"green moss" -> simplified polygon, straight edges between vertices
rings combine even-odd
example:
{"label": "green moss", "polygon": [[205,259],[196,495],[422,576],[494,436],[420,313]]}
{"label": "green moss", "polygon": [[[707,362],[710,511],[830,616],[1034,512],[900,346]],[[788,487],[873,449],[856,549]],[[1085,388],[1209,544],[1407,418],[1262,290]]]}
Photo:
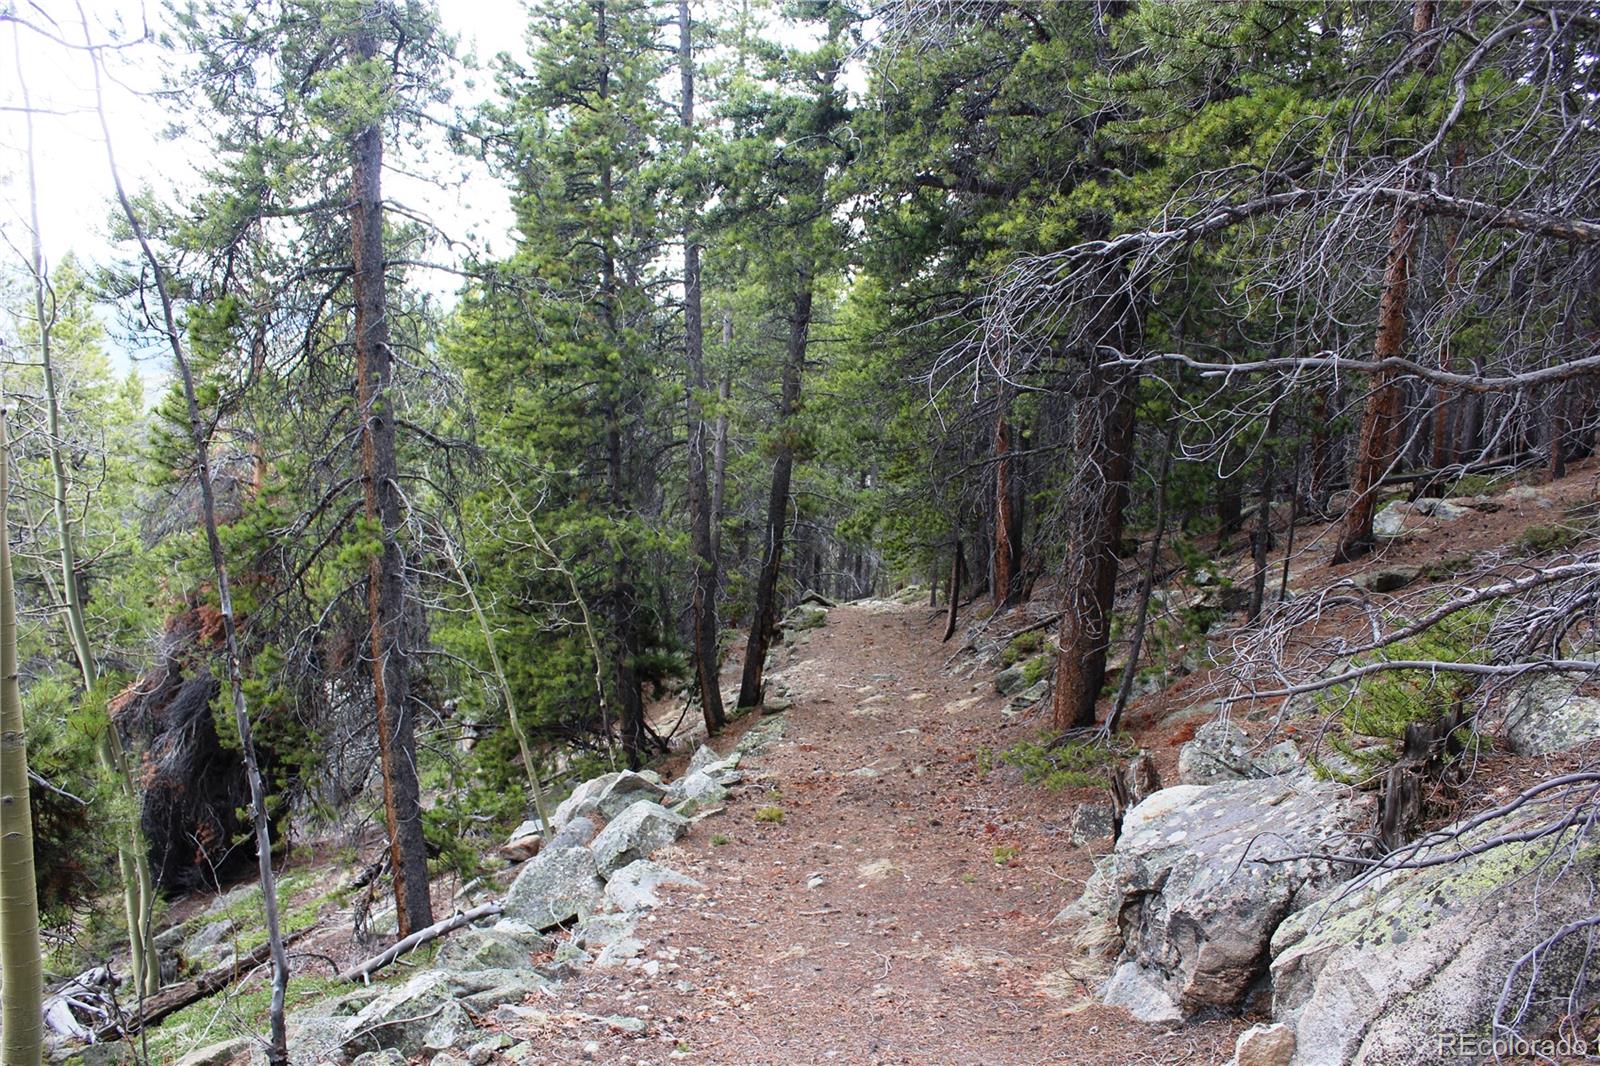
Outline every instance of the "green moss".
{"label": "green moss", "polygon": [[1001,662],[1003,666],[1009,667],[1038,653],[1043,647],[1046,635],[1042,629],[1020,634],[1013,638],[1002,651]]}
{"label": "green moss", "polygon": [[755,817],[758,822],[778,824],[784,822],[784,811],[778,806],[763,806],[755,811]]}
{"label": "green moss", "polygon": [[1491,495],[1504,491],[1512,483],[1512,479],[1506,475],[1467,474],[1456,480],[1445,492],[1446,498],[1460,498]]}
{"label": "green moss", "polygon": [[1047,654],[1042,654],[1030,659],[1022,666],[1023,679],[1026,686],[1031,686],[1046,677],[1053,663],[1052,657]]}

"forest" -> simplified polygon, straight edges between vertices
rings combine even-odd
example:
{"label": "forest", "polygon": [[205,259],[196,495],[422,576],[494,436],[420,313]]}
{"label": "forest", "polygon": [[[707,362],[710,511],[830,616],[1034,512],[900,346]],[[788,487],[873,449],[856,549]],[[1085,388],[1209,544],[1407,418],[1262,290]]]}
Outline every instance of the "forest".
{"label": "forest", "polygon": [[[161,4],[0,0],[0,344],[0,1062],[572,1062],[535,1033],[525,1060],[372,1019],[388,999],[347,1001],[364,1026],[318,1046],[293,1009],[360,985],[484,1032],[485,989],[419,1000],[416,982],[491,948],[545,982],[602,980],[579,956],[601,897],[534,922],[515,905],[581,851],[584,891],[605,892],[709,815],[746,821],[709,837],[684,891],[750,838],[800,847],[804,752],[882,753],[927,742],[912,802],[983,838],[972,877],[1032,877],[1086,932],[1036,932],[1025,948],[1074,974],[1097,1030],[1041,1014],[1077,1062],[1128,1062],[1190,1022],[1199,1062],[1579,1061],[1600,1050],[1600,989],[1590,957],[1600,922],[1600,300],[1600,5],[1571,0],[527,0],[469,41],[464,0],[166,0]],[[1362,932],[1358,959],[1317,940],[1386,890],[1479,915],[1457,943],[1422,921],[1456,992],[1328,990],[1403,957],[1404,936]],[[1229,914],[1200,906],[1230,890],[1150,872],[1153,826],[1274,841],[1189,855],[1221,885],[1241,869],[1263,878]],[[976,734],[871,710],[896,679],[904,715],[928,694],[1004,696]],[[70,150],[98,195],[73,207],[94,237],[50,233],[48,161]],[[197,1059],[172,1023],[238,991],[235,1043]],[[1031,1061],[911,1040],[840,1062]],[[200,907],[241,893],[227,954],[190,952]],[[771,1035],[700,1062],[817,1061]],[[458,207],[470,193],[508,206],[489,232]],[[940,814],[945,797],[985,789],[985,814]],[[930,863],[956,861],[955,832],[923,844]],[[678,1028],[649,1053],[696,1055]],[[598,1061],[654,1062],[641,1040]]]}

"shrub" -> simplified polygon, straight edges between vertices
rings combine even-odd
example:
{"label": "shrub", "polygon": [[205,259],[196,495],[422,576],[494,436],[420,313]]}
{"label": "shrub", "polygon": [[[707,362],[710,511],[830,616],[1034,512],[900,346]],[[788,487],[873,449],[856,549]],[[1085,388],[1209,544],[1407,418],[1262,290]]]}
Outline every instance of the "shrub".
{"label": "shrub", "polygon": [[1057,744],[1054,735],[1045,734],[1037,741],[1024,741],[1001,753],[1001,760],[1022,769],[1025,782],[1042,785],[1052,791],[1083,787],[1093,787],[1105,782],[1105,768],[1127,756],[1131,746],[1129,739],[1119,735],[1109,745],[1090,740],[1075,740]]}
{"label": "shrub", "polygon": [[1045,638],[1044,630],[1035,630],[1030,632],[1019,634],[1008,643],[1001,655],[1001,665],[1009,667],[1034,655],[1042,649]]}
{"label": "shrub", "polygon": [[1577,529],[1564,525],[1535,525],[1528,527],[1518,538],[1516,546],[1530,554],[1542,554],[1569,547],[1580,538]]}

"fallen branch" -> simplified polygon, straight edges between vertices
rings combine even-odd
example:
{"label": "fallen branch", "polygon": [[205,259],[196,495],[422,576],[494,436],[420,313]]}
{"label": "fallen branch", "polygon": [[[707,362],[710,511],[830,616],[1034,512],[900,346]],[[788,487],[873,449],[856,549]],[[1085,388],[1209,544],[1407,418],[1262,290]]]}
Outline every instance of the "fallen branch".
{"label": "fallen branch", "polygon": [[392,963],[400,957],[422,945],[481,919],[503,913],[504,906],[502,902],[490,902],[457,914],[417,931],[402,939],[380,954],[361,963],[340,975],[341,980],[366,982],[374,972]]}
{"label": "fallen branch", "polygon": [[[271,942],[265,942],[248,953],[189,980],[162,990],[155,995],[145,999],[140,1014],[125,1021],[103,1026],[97,1031],[100,1040],[114,1040],[156,1024],[172,1014],[227,987],[270,960],[272,948]],[[314,925],[283,936],[283,943],[287,945],[302,938],[318,927]]]}

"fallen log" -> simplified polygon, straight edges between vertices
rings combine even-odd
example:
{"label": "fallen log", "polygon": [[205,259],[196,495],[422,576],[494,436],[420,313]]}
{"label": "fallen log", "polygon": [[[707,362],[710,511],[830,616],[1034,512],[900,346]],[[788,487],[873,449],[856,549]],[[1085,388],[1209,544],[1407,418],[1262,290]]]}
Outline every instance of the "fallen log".
{"label": "fallen log", "polygon": [[481,919],[502,913],[504,908],[502,902],[490,902],[452,916],[411,934],[397,942],[385,951],[340,974],[341,980],[353,982],[368,980],[373,972],[390,964],[403,955],[431,941]]}
{"label": "fallen log", "polygon": [[[188,980],[169,987],[144,1000],[137,1015],[100,1028],[97,1033],[101,1040],[115,1040],[156,1024],[172,1014],[227,987],[270,960],[271,948],[270,943],[263,943],[248,953]],[[302,938],[318,927],[314,925],[283,936],[283,942],[286,946]]]}

